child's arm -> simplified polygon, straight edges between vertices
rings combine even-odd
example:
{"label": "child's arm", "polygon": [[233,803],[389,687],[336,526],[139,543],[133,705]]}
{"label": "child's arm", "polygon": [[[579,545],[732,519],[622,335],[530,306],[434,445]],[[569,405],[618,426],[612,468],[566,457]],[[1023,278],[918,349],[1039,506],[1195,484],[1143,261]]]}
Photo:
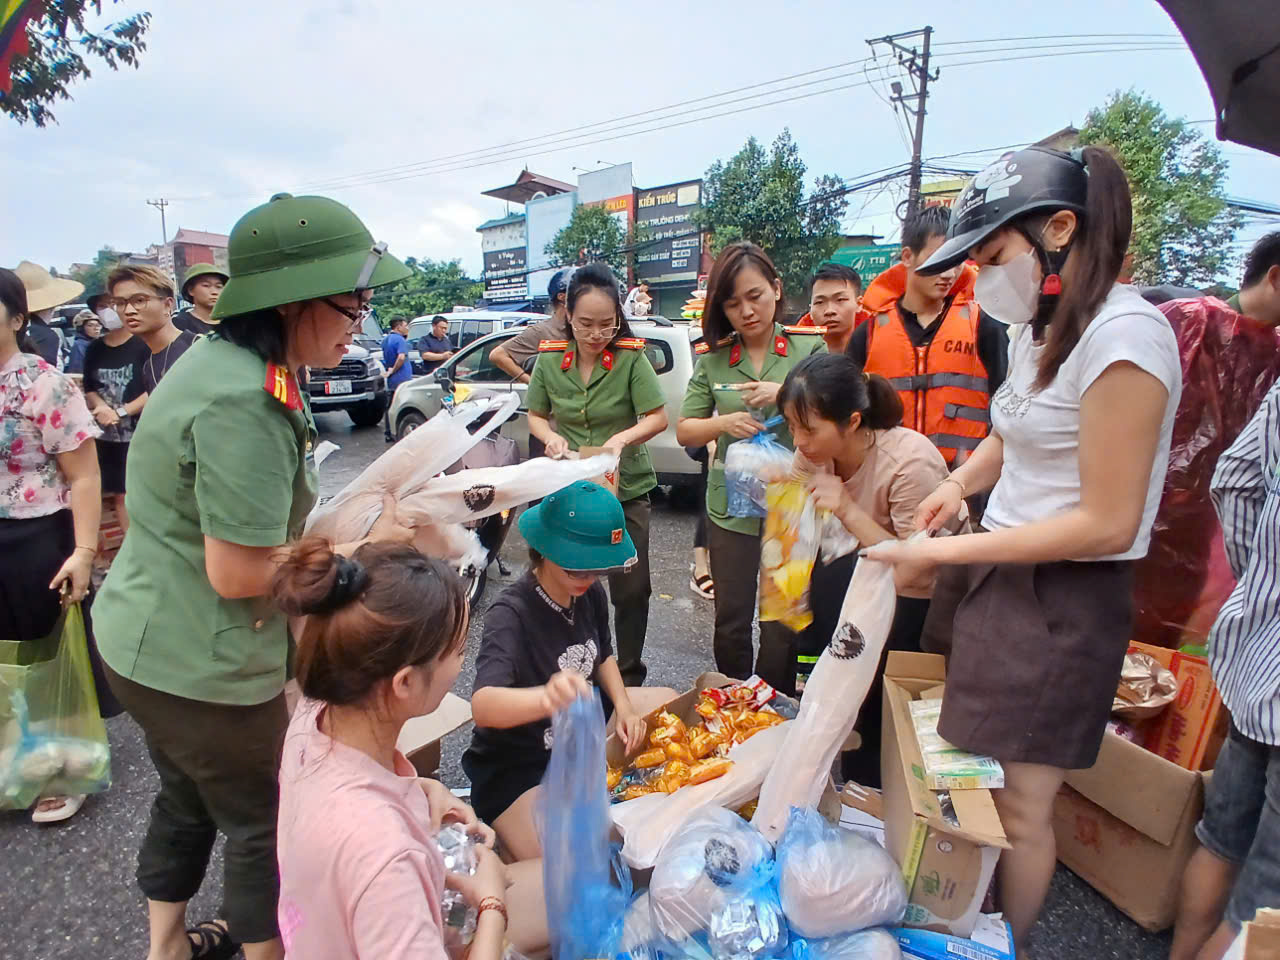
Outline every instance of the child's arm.
{"label": "child's arm", "polygon": [[646,733],[644,720],[636,712],[628,694],[615,657],[609,656],[597,669],[596,678],[599,685],[609,697],[613,704],[617,717],[617,730],[628,753],[643,742]]}
{"label": "child's arm", "polygon": [[560,671],[541,687],[513,689],[493,686],[484,687],[475,691],[472,698],[473,719],[478,726],[500,729],[512,728],[545,719],[567,706],[578,696],[590,696],[590,687],[580,674],[570,671]]}

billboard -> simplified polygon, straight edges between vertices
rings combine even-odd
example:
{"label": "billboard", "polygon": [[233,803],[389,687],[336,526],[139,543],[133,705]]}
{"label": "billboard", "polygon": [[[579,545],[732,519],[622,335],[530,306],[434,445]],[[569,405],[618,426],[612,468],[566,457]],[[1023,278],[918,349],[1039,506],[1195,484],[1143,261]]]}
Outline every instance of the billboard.
{"label": "billboard", "polygon": [[863,281],[864,287],[871,282],[874,278],[899,261],[901,246],[896,244],[878,245],[876,244],[844,247],[836,250],[831,257],[831,261],[851,267],[858,272]]}
{"label": "billboard", "polygon": [[534,298],[545,298],[548,284],[557,269],[548,267],[552,259],[545,253],[545,248],[569,222],[578,197],[576,193],[564,193],[532,200],[525,206],[527,246],[528,288]]}
{"label": "billboard", "polygon": [[702,180],[696,180],[635,191],[637,246],[635,257],[636,279],[656,283],[697,281],[701,257],[701,236],[691,222],[691,213],[700,207]]}
{"label": "billboard", "polygon": [[964,187],[968,183],[968,179],[951,179],[922,184],[920,191],[923,206],[935,206],[952,207]]}
{"label": "billboard", "polygon": [[484,298],[491,302],[503,302],[522,301],[528,299],[528,286],[526,276],[526,248],[523,245],[503,250],[485,251],[483,255],[484,271]]}

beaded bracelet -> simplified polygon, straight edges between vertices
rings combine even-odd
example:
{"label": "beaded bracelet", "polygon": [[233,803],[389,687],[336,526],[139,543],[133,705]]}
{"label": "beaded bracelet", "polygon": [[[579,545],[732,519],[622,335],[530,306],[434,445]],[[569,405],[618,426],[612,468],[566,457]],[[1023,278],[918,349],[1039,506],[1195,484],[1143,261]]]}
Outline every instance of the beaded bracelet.
{"label": "beaded bracelet", "polygon": [[504,927],[509,921],[507,910],[505,903],[497,897],[490,896],[484,898],[480,903],[477,912],[477,920],[485,911],[492,910],[497,912],[502,916],[504,923]]}

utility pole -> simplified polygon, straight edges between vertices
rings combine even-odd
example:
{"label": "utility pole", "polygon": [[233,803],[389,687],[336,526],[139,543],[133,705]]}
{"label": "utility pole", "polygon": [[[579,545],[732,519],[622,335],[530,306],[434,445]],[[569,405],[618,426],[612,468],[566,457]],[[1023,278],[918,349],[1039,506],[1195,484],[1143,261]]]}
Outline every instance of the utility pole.
{"label": "utility pole", "polygon": [[165,216],[165,208],[170,204],[166,199],[161,198],[157,200],[146,200],[147,204],[157,208],[160,212],[162,220],[162,244],[167,244],[167,228]]}
{"label": "utility pole", "polygon": [[[931,27],[882,37],[866,41],[874,52],[878,44],[885,44],[896,54],[898,62],[911,77],[914,93],[906,94],[897,80],[891,85],[893,102],[902,104],[904,110],[914,116],[915,124],[907,206],[908,216],[919,210],[922,173],[922,153],[924,126],[929,81],[939,79],[939,70],[929,71]],[[918,37],[922,37],[921,49],[902,43]],[[914,108],[909,104],[914,101]]]}

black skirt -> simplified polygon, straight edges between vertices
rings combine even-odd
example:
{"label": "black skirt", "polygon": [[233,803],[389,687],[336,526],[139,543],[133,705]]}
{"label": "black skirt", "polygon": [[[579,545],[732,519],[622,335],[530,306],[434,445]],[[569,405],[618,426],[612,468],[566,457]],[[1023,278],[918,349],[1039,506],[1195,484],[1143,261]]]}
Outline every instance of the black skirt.
{"label": "black skirt", "polygon": [[977,565],[941,569],[922,639],[923,650],[948,655],[946,690],[938,732],[961,748],[1009,762],[1039,763],[1064,769],[1089,768],[1096,762],[1131,634],[1134,566],[1131,561],[1063,562],[1033,565]]}

